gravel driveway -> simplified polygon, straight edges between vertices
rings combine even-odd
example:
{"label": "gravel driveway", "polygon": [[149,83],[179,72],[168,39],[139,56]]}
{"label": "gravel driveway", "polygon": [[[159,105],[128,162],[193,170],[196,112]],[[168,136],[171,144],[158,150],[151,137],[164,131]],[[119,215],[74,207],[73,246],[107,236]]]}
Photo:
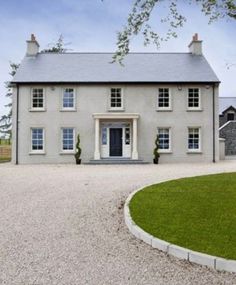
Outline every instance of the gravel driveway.
{"label": "gravel driveway", "polygon": [[226,161],[215,164],[178,164],[158,165],[92,166],[60,165],[16,166],[9,164],[0,164],[0,284],[18,285],[41,284],[61,284],[70,285],[78,284],[111,285],[146,284],[150,285],[163,284],[192,284],[236,284],[236,274],[218,272],[170,257],[134,238],[128,231],[124,223],[123,214],[123,203],[130,192],[137,188],[149,183],[180,177],[227,171],[236,171],[236,161]]}

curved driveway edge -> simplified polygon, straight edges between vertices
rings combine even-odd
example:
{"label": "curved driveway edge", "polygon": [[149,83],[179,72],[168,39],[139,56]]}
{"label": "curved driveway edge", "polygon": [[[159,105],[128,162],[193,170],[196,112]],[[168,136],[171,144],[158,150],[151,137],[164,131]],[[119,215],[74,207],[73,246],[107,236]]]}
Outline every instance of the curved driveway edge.
{"label": "curved driveway edge", "polygon": [[153,185],[155,184],[150,184],[136,190],[129,195],[125,203],[124,208],[124,214],[125,222],[130,232],[137,238],[148,244],[152,247],[162,251],[170,255],[177,257],[177,258],[191,262],[221,271],[234,272],[236,273],[236,260],[230,260],[198,252],[172,244],[163,240],[157,238],[153,236],[146,232],[137,225],[134,222],[131,217],[129,208],[129,204],[134,195],[138,192],[149,186]]}

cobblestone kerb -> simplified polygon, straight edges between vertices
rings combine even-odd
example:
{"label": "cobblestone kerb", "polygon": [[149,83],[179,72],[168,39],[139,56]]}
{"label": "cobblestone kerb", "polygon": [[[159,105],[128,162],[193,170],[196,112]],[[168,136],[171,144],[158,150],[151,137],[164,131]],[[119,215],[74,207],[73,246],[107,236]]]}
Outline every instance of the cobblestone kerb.
{"label": "cobblestone kerb", "polygon": [[124,210],[124,214],[125,222],[130,232],[137,238],[150,245],[151,246],[168,254],[184,260],[211,268],[221,271],[233,272],[236,273],[236,260],[230,260],[198,252],[172,244],[163,240],[157,238],[153,236],[146,232],[137,225],[134,222],[131,217],[129,208],[129,204],[134,195],[138,192],[149,186],[154,184],[150,184],[136,190],[129,195],[125,203]]}

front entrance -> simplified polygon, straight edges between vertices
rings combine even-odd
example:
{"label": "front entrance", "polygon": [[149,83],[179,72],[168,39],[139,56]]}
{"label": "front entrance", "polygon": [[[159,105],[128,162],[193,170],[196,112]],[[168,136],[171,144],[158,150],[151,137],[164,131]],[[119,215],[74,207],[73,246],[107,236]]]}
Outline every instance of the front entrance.
{"label": "front entrance", "polygon": [[122,128],[110,128],[110,156],[122,156]]}
{"label": "front entrance", "polygon": [[95,139],[94,160],[97,160],[109,158],[121,158],[137,160],[138,158],[137,144],[138,138],[138,122],[139,114],[133,113],[94,113],[93,116],[95,120]]}

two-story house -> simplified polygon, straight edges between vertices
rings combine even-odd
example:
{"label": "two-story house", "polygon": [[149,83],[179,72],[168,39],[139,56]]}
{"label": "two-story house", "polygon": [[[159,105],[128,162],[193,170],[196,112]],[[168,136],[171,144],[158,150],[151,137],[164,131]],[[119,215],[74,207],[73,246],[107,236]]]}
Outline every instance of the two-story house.
{"label": "two-story house", "polygon": [[160,163],[179,162],[204,162],[217,161],[219,157],[218,136],[218,90],[219,80],[202,53],[202,43],[195,34],[189,46],[189,52],[181,53],[130,53],[124,60],[124,66],[112,62],[112,53],[45,53],[39,52],[39,45],[34,36],[27,42],[27,52],[12,82],[14,90],[13,103],[13,163],[74,163],[75,146],[77,134],[80,134],[82,153],[82,162],[130,161],[135,162],[141,161],[152,162],[155,137],[159,133],[160,155]]}

